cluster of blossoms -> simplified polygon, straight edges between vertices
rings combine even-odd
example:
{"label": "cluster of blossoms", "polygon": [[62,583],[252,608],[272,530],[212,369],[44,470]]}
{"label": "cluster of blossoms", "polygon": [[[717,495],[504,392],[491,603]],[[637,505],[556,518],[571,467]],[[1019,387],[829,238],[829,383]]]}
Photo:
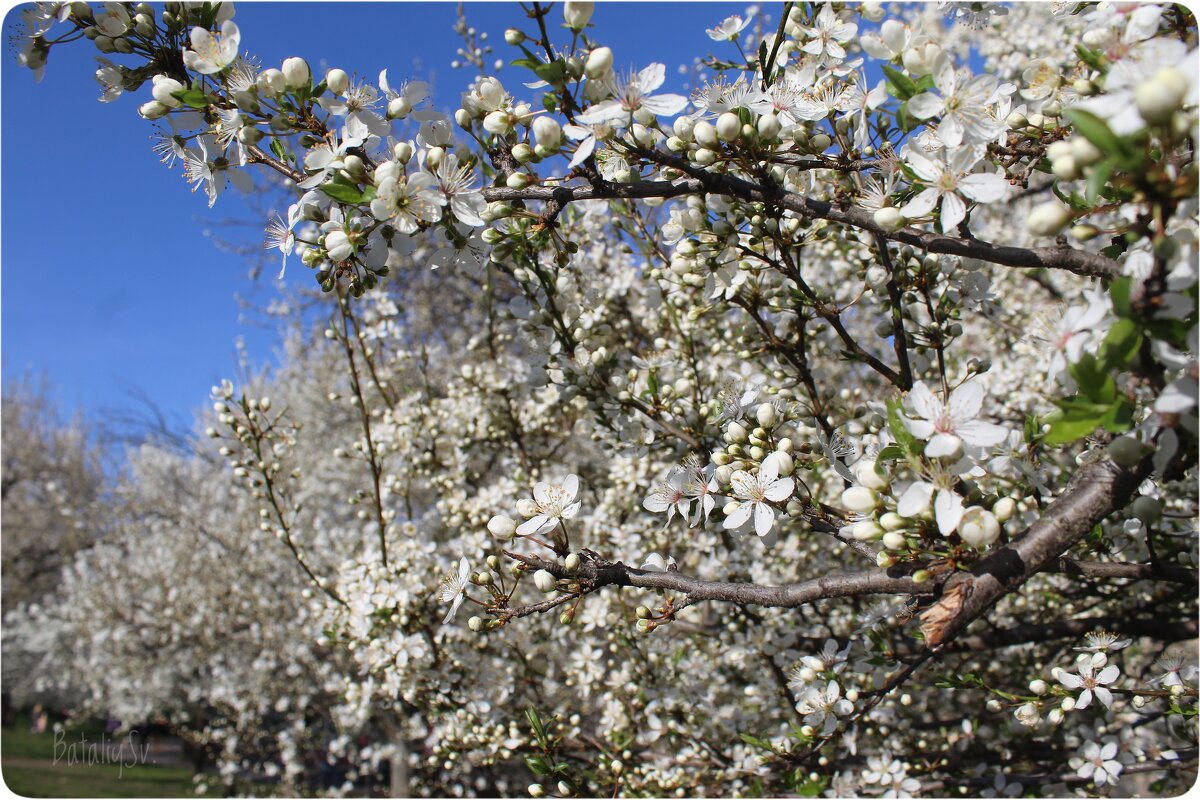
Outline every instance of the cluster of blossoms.
{"label": "cluster of blossoms", "polygon": [[[163,689],[135,711],[165,710],[221,748],[230,782],[257,765],[299,785],[309,715],[322,719],[310,736],[368,771],[386,759],[427,792],[583,795],[780,793],[905,796],[937,788],[1010,796],[1033,786],[1111,791],[1125,776],[1147,771],[1184,788],[1195,771],[1196,663],[1172,645],[1195,637],[1197,296],[1195,18],[1166,6],[1110,3],[1055,6],[786,4],[782,20],[760,11],[713,21],[707,40],[722,49],[694,75],[691,95],[670,91],[664,63],[620,71],[621,52],[592,38],[590,2],[562,6],[563,45],[547,31],[561,11],[533,4],[536,33],[512,28],[503,37],[535,80],[507,85],[482,64],[451,115],[435,111],[423,82],[362,81],[335,67],[319,77],[301,57],[264,69],[245,55],[231,5],[42,4],[25,12],[32,34],[21,61],[40,70],[59,24],[141,65],[101,64],[103,100],[150,87],[141,115],[165,125],[157,149],[213,201],[257,167],[290,182],[268,242],[313,270],[331,315],[320,335],[296,339],[279,375],[215,388],[208,455],[229,467],[200,505],[188,504],[181,533],[154,526],[156,561],[84,554],[63,593],[67,604],[105,579],[170,586],[185,568],[178,555],[211,530],[246,531],[243,559],[195,578],[195,589],[239,601],[216,629],[285,638],[278,620],[305,626],[304,645],[270,666],[296,680],[298,699],[241,679],[239,639],[213,664],[198,646],[188,653],[212,678],[187,695],[164,659],[153,672]],[[28,612],[16,630],[96,631],[88,670],[67,673],[96,709],[123,702],[118,644],[153,623],[58,606]],[[1064,669],[1061,642],[1086,635],[1085,653]],[[269,742],[256,765],[238,749],[257,735]],[[168,490],[151,481],[143,505],[170,504]],[[199,702],[222,709],[219,722],[195,722]],[[170,623],[184,631],[210,609],[197,600],[195,614]],[[209,466],[176,456],[175,472]]]}

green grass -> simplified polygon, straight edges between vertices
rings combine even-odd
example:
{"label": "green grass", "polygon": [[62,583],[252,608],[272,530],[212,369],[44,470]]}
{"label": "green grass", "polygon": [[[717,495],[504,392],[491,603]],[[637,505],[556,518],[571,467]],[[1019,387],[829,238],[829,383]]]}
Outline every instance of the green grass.
{"label": "green grass", "polygon": [[[29,797],[167,797],[195,795],[190,769],[185,767],[167,767],[148,764],[122,768],[119,764],[68,763],[64,758],[54,763],[54,733],[35,734],[30,731],[28,719],[21,717],[12,728],[0,730],[0,765],[4,782],[12,792]],[[102,730],[99,726],[87,725],[66,730],[65,743],[79,742],[81,732],[89,742],[99,742]]]}

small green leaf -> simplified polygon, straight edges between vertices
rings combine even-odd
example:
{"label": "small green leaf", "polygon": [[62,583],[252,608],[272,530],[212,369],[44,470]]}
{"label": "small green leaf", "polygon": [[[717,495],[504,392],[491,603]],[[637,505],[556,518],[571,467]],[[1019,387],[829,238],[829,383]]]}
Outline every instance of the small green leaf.
{"label": "small green leaf", "polygon": [[1119,278],[1112,283],[1109,290],[1114,310],[1117,315],[1121,317],[1130,317],[1132,313],[1130,298],[1132,285],[1132,278],[1126,276]]}
{"label": "small green leaf", "polygon": [[889,428],[907,458],[918,458],[923,449],[921,444],[908,428],[901,412],[902,405],[900,399],[893,399],[887,403]]}
{"label": "small green leaf", "polygon": [[1092,50],[1082,45],[1076,45],[1076,55],[1093,70],[1104,72],[1103,54],[1099,51]]}
{"label": "small green leaf", "polygon": [[176,98],[189,107],[200,109],[206,108],[210,102],[210,98],[202,89],[196,88],[185,89],[172,93],[172,97]]}
{"label": "small green leaf", "polygon": [[1104,120],[1094,114],[1079,108],[1071,108],[1065,112],[1077,132],[1093,144],[1103,152],[1118,156],[1124,161],[1131,160],[1134,154],[1131,146],[1123,139],[1115,134]]}
{"label": "small green leaf", "polygon": [[1102,196],[1102,192],[1109,178],[1116,167],[1117,163],[1116,158],[1108,158],[1093,167],[1093,172],[1089,177],[1086,185],[1085,196],[1089,206]]}
{"label": "small green leaf", "polygon": [[320,186],[321,191],[333,199],[344,203],[359,204],[365,202],[365,195],[358,187],[350,184],[340,183],[327,183]]}
{"label": "small green leaf", "polygon": [[560,59],[547,64],[540,64],[532,68],[535,74],[543,80],[552,85],[559,85],[563,83],[566,75],[566,62]]}
{"label": "small green leaf", "polygon": [[1117,321],[1107,335],[1100,349],[1100,357],[1107,370],[1119,369],[1128,365],[1140,349],[1142,341],[1142,335],[1137,325],[1132,319],[1122,318]]}
{"label": "small green leaf", "polygon": [[1123,433],[1132,427],[1134,407],[1124,398],[1120,398],[1111,408],[1101,421],[1101,425],[1108,431],[1115,434]]}
{"label": "small green leaf", "polygon": [[900,460],[905,457],[903,449],[894,444],[889,444],[878,452],[877,461],[884,462]]}
{"label": "small green leaf", "polygon": [[1108,405],[1116,399],[1116,385],[1103,363],[1091,354],[1085,354],[1076,362],[1069,365],[1069,371],[1083,393],[1089,401],[1099,404]]}
{"label": "small green leaf", "polygon": [[883,65],[882,69],[890,82],[896,96],[900,99],[905,101],[919,93],[918,85],[908,76],[902,72],[887,65]]}
{"label": "small green leaf", "polygon": [[278,157],[281,161],[288,162],[292,160],[290,152],[288,151],[281,138],[277,137],[272,137],[269,146],[272,153]]}

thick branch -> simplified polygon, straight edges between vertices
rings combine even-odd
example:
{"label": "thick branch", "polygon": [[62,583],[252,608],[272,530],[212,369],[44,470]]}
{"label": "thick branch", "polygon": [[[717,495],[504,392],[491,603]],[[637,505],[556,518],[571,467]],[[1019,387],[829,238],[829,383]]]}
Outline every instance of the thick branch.
{"label": "thick branch", "polygon": [[568,572],[563,565],[536,557],[505,551],[507,555],[534,569],[545,569],[559,579],[575,579],[588,584],[591,589],[610,585],[676,591],[686,595],[686,604],[710,600],[768,607],[793,608],[828,598],[877,594],[932,594],[936,589],[932,582],[917,584],[910,578],[893,571],[874,570],[823,577],[789,585],[775,586],[702,580],[673,571],[640,570],[621,563],[584,562],[575,572]]}
{"label": "thick branch", "polygon": [[1155,580],[1196,586],[1200,579],[1196,570],[1176,565],[1166,565],[1100,562],[1083,562],[1068,558],[1061,558],[1057,563],[1048,567],[1047,571],[1079,576],[1112,579]]}
{"label": "thick branch", "polygon": [[983,560],[970,572],[957,573],[946,582],[942,598],[922,615],[922,627],[928,647],[936,648],[949,641],[1002,597],[1018,588],[1035,574],[1056,563],[1058,558],[1104,518],[1125,505],[1137,486],[1150,470],[1148,458],[1135,470],[1118,466],[1106,456],[1077,472],[1064,493],[1048,506],[1041,518],[1027,528],[1021,536]]}

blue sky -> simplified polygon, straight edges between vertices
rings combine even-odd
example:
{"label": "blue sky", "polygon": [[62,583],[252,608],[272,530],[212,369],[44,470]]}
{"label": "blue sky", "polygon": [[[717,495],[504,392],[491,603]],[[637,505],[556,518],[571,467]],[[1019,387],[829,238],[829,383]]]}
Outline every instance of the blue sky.
{"label": "blue sky", "polygon": [[[0,159],[0,320],[4,378],[30,371],[46,373],[64,407],[98,419],[106,409],[135,407],[128,390],[135,387],[177,424],[190,425],[192,410],[206,403],[208,388],[221,377],[234,375],[238,361],[235,341],[241,336],[254,364],[272,363],[278,334],[245,318],[236,296],[240,294],[262,305],[281,294],[272,274],[254,284],[247,278],[248,262],[218,250],[203,232],[228,218],[250,223],[242,235],[257,242],[264,221],[245,207],[231,188],[210,211],[202,193],[191,195],[178,170],[161,166],[150,147],[151,124],[138,118],[135,106],[149,99],[148,86],[111,104],[98,103],[94,46],[82,41],[54,48],[43,81],[38,85],[7,49],[0,72]],[[239,3],[236,18],[242,33],[242,47],[272,67],[291,55],[372,78],[384,67],[392,78],[419,77],[435,85],[437,106],[451,109],[472,74],[449,67],[461,40],[452,32],[456,4],[311,3]],[[703,30],[746,6],[735,4],[599,4],[594,35],[614,48],[617,64],[641,67],[654,60],[667,64],[668,88],[680,89],[676,66],[715,48]],[[506,26],[529,27],[517,3],[467,4],[468,22],[488,36],[497,56],[510,60],[520,55],[502,41]],[[516,91],[529,72],[507,67],[499,76]],[[4,20],[5,39],[23,30],[16,7]],[[310,273],[295,262],[289,270],[288,281],[309,281]]]}

